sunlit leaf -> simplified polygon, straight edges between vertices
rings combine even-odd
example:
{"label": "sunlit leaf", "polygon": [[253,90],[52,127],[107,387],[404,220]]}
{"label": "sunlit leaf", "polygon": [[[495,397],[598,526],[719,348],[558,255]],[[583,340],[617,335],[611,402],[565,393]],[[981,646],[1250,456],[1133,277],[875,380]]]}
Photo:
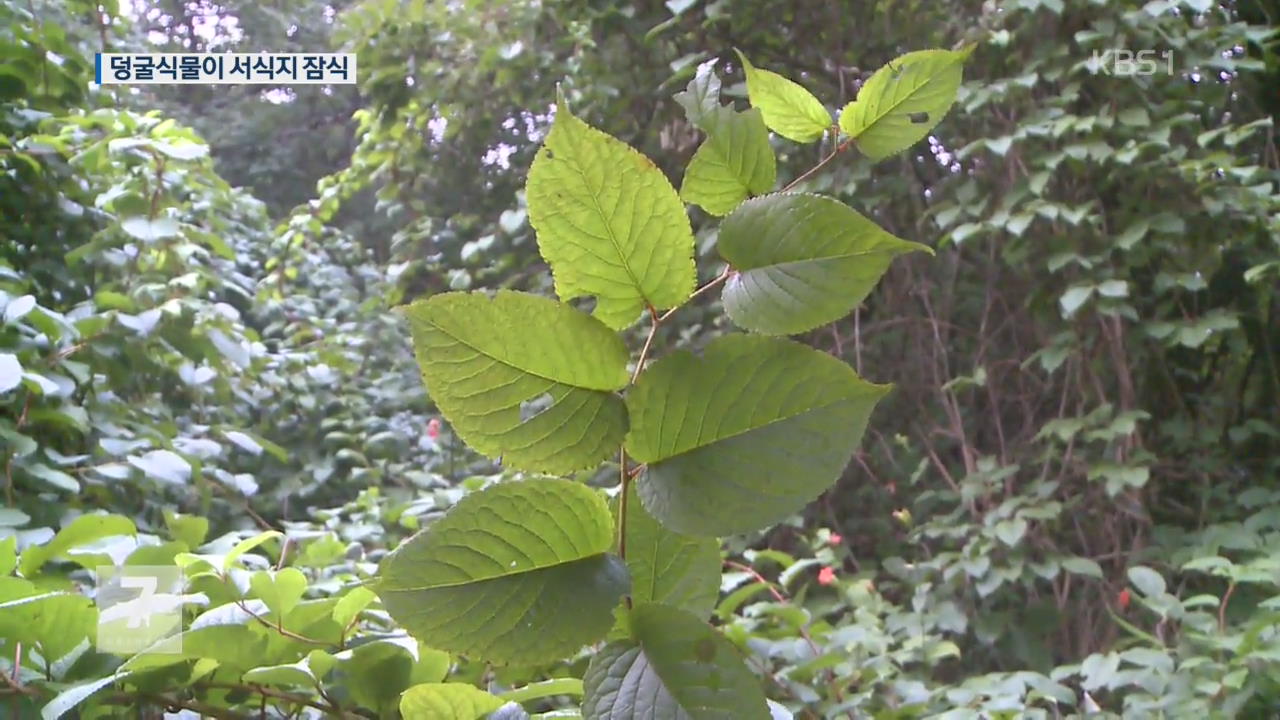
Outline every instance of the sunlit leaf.
{"label": "sunlit leaf", "polygon": [[760,110],[765,124],[772,130],[785,137],[798,142],[807,143],[817,141],[832,124],[831,115],[818,99],[800,85],[774,72],[754,67],[742,52],[737,52],[746,74],[749,97],[752,106]]}
{"label": "sunlit leaf", "polygon": [[878,70],[863,84],[856,98],[843,109],[840,118],[840,129],[853,138],[862,153],[875,160],[881,159],[903,150],[922,139],[938,124],[954,102],[962,76],[963,64],[971,52],[970,48],[961,51],[927,50],[911,52],[894,59]]}
{"label": "sunlit leaf", "polygon": [[683,204],[665,176],[647,157],[573,116],[561,98],[552,129],[530,168],[526,189],[529,219],[536,232],[539,249],[551,268],[557,293],[563,301],[592,295],[597,299],[593,315],[611,328],[620,329],[635,323],[647,305],[660,310],[680,305],[692,292],[696,280],[693,259],[694,239]]}
{"label": "sunlit leaf", "polygon": [[445,293],[406,308],[420,366],[430,396],[466,443],[484,454],[501,457],[508,466],[533,471],[560,473],[583,469],[617,452],[627,427],[625,408],[616,391],[628,383],[626,348],[619,337],[600,322],[568,306],[525,293],[501,291],[492,299],[480,293]]}

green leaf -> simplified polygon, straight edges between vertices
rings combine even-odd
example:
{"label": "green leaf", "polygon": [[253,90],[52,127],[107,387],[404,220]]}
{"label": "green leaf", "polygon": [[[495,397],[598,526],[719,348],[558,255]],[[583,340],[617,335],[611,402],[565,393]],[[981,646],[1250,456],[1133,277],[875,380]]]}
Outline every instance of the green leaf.
{"label": "green leaf", "polygon": [[636,720],[652,718],[678,718],[692,720],[770,720],[771,714],[756,676],[749,670],[733,645],[708,625],[687,612],[660,605],[646,604],[637,606],[632,613],[633,640],[607,644],[591,661],[584,679],[583,717],[587,720]]}
{"label": "green leaf", "polygon": [[165,142],[157,142],[153,144],[154,148],[172,158],[183,160],[192,160],[207,156],[209,151],[209,146],[199,143],[183,140],[175,143]]}
{"label": "green leaf", "polygon": [[667,178],[646,156],[573,116],[561,98],[553,126],[530,169],[526,189],[529,219],[536,232],[539,249],[551,268],[557,293],[563,301],[584,296],[596,296],[595,316],[611,328],[620,329],[633,324],[648,305],[660,310],[677,306],[691,295],[696,279],[693,257],[694,239],[685,208]]}
{"label": "green leaf", "polygon": [[995,535],[1005,544],[1011,547],[1015,547],[1021,540],[1027,531],[1028,525],[1025,519],[1019,518],[1005,519],[996,524],[994,531]]}
{"label": "green leaf", "polygon": [[648,367],[626,399],[633,423],[626,442],[629,455],[648,466],[636,485],[644,507],[664,525],[674,531],[695,535],[725,535],[758,529],[779,521],[802,508],[837,479],[859,443],[873,407],[892,387],[867,383],[837,358],[785,339],[729,334],[710,343],[700,359],[685,351],[676,352]]}
{"label": "green leaf", "polygon": [[72,686],[62,691],[41,709],[41,720],[56,720],[82,703],[95,693],[119,680],[126,677],[131,673],[123,672],[118,674],[99,678]]}
{"label": "green leaf", "polygon": [[293,686],[310,687],[316,685],[317,679],[306,658],[300,662],[257,667],[246,671],[241,678],[244,682],[263,685],[288,687]]}
{"label": "green leaf", "polygon": [[[637,494],[636,485],[628,484],[625,560],[631,577],[631,598],[636,603],[659,603],[686,610],[700,619],[709,617],[718,599],[721,563],[719,542],[716,538],[688,536],[672,532],[661,525],[644,509]],[[615,515],[618,504],[615,499]]]}
{"label": "green leaf", "polygon": [[413,686],[402,694],[400,704],[400,711],[404,720],[478,720],[502,706],[504,701],[493,695],[463,683],[426,683]]}
{"label": "green leaf", "polygon": [[704,130],[707,118],[721,107],[719,96],[722,82],[709,66],[702,66],[685,90],[674,95],[673,99],[683,107],[688,121]]}
{"label": "green leaf", "polygon": [[776,161],[768,140],[768,135],[759,110],[754,108],[740,114],[731,108],[722,106],[707,116],[705,131],[709,135],[690,161],[681,188],[681,197],[687,202],[698,205],[710,214],[722,217],[749,196],[767,192],[773,187],[776,177]]}
{"label": "green leaf", "polygon": [[186,544],[189,549],[195,549],[203,543],[209,528],[209,521],[204,517],[180,514],[167,510],[164,513],[165,524],[174,539]]}
{"label": "green leaf", "polygon": [[121,223],[121,228],[131,236],[143,242],[153,242],[160,239],[177,235],[180,229],[178,224],[175,220],[167,218],[159,218],[152,220],[141,216],[124,219]]}
{"label": "green leaf", "polygon": [[1059,302],[1062,312],[1064,318],[1070,318],[1086,302],[1091,298],[1095,290],[1094,285],[1080,285],[1069,288],[1059,299]]}
{"label": "green leaf", "polygon": [[502,693],[501,699],[510,702],[524,703],[534,700],[563,695],[581,697],[584,691],[583,682],[577,678],[565,677],[533,683]]}
{"label": "green leaf", "polygon": [[928,50],[912,52],[899,57],[882,67],[861,87],[856,98],[845,107],[840,116],[840,129],[854,139],[860,151],[875,161],[904,150],[927,135],[941,120],[953,103],[962,78],[963,65],[972,48],[960,51]]}
{"label": "green leaf", "polygon": [[[74,650],[92,634],[98,622],[98,611],[89,598],[75,593],[59,593],[55,592],[24,598],[22,603],[7,603],[0,615],[0,635],[37,647],[46,663],[56,663]],[[8,587],[0,587],[0,601],[10,595],[14,582],[24,582],[16,578],[0,578]]]}
{"label": "green leaf", "polygon": [[1072,557],[1062,560],[1061,565],[1066,570],[1075,574],[1085,575],[1101,579],[1104,576],[1102,570],[1098,563],[1088,558],[1078,557]]}
{"label": "green leaf", "polygon": [[184,484],[190,480],[192,471],[191,464],[184,458],[176,453],[169,450],[154,450],[141,455],[131,455],[127,458],[129,463],[142,471],[150,477],[172,484]]}
{"label": "green leaf", "polygon": [[255,572],[250,579],[250,586],[255,596],[263,601],[271,611],[282,617],[289,613],[301,599],[307,588],[307,579],[300,569],[289,567],[274,572],[266,571]]}
{"label": "green leaf", "polygon": [[731,320],[743,328],[768,334],[796,334],[842,318],[865,299],[896,256],[915,251],[934,252],[926,246],[898,239],[848,206],[831,198],[808,194],[779,193],[743,202],[721,225],[718,242],[721,255],[738,271],[725,284],[723,299]]}
{"label": "green leaf", "polygon": [[1151,598],[1158,597],[1164,594],[1167,588],[1164,578],[1156,571],[1144,566],[1136,566],[1128,569],[1127,574],[1130,581],[1144,596]]}
{"label": "green leaf", "polygon": [[280,531],[268,530],[241,541],[232,548],[222,560],[222,567],[223,571],[230,570],[238,559],[247,552],[260,546],[264,543],[272,539],[285,536]]}
{"label": "green leaf", "polygon": [[0,353],[0,393],[5,393],[19,386],[22,382],[24,370],[16,355],[9,353]]}
{"label": "green leaf", "polygon": [[0,527],[15,527],[24,525],[30,521],[30,516],[26,513],[16,508],[0,506]]}
{"label": "green leaf", "polygon": [[377,591],[388,613],[408,631],[437,649],[476,656],[498,663],[534,664],[558,659],[604,637],[612,624],[612,610],[629,585],[623,562],[608,553],[613,541],[613,521],[601,493],[580,484],[556,478],[502,483],[468,495],[425,530],[409,539],[383,561]]}
{"label": "green leaf", "polygon": [[17,567],[17,555],[16,551],[17,541],[17,535],[11,535],[0,540],[0,576],[7,576]]}
{"label": "green leaf", "polygon": [[337,654],[352,699],[360,705],[378,710],[381,717],[394,717],[400,694],[417,682],[440,682],[444,677],[449,663],[447,654],[429,651],[428,663],[443,658],[443,666],[433,673],[421,666],[424,650],[420,643],[410,638],[392,637],[372,640]]}
{"label": "green leaf", "polygon": [[509,467],[559,474],[586,468],[616,452],[627,429],[625,405],[614,392],[628,384],[627,349],[618,336],[598,321],[564,304],[525,293],[501,290],[493,300],[480,293],[445,293],[407,307],[416,353],[430,396],[462,439],[479,452],[501,458]]}
{"label": "green leaf", "polygon": [[20,466],[23,471],[35,478],[43,481],[54,487],[74,494],[80,490],[80,484],[74,477],[60,470],[38,463],[33,464],[24,464]]}
{"label": "green leaf", "polygon": [[136,536],[136,528],[132,520],[120,515],[93,514],[80,516],[61,529],[49,543],[28,548],[22,555],[20,563],[20,572],[29,578],[49,560],[59,556],[68,550],[88,544],[103,538],[115,536]]}
{"label": "green leaf", "polygon": [[364,586],[357,586],[342,596],[334,606],[332,613],[332,617],[335,623],[344,628],[350,625],[353,620],[376,598],[376,593]]}
{"label": "green leaf", "polygon": [[754,67],[742,52],[735,50],[743,63],[751,105],[761,111],[764,123],[773,131],[796,142],[807,143],[818,140],[832,124],[831,115],[818,99],[800,85],[776,73]]}

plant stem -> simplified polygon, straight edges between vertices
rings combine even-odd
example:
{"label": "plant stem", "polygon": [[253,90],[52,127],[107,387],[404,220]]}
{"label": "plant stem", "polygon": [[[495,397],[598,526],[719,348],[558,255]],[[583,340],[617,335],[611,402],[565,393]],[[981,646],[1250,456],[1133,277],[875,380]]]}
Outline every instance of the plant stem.
{"label": "plant stem", "polygon": [[649,309],[652,320],[652,324],[645,342],[643,346],[634,371],[630,380],[631,385],[635,383],[639,375],[642,371],[648,354],[651,348],[653,340],[661,323],[661,319],[657,314],[656,310],[651,305]]}
{"label": "plant stem", "polygon": [[620,557],[625,560],[626,554],[626,523],[630,477],[627,471],[625,449],[621,449],[620,454],[620,460],[621,494],[619,498],[618,551]]}
{"label": "plant stem", "polygon": [[692,293],[684,302],[668,311],[656,319],[659,322],[664,322],[672,316],[677,311],[686,305],[695,298],[712,289],[729,278],[733,273],[732,267],[726,267],[726,269],[718,276]]}
{"label": "plant stem", "polygon": [[780,192],[787,192],[803,181],[811,176],[833,159],[840,153],[846,150],[852,145],[853,139],[850,138],[836,146],[834,150],[820,161],[813,167],[786,185]]}

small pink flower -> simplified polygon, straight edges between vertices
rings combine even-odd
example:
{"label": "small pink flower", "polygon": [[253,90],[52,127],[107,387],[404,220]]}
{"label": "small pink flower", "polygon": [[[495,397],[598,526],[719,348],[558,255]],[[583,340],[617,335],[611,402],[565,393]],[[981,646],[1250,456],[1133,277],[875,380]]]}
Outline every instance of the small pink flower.
{"label": "small pink flower", "polygon": [[818,582],[822,585],[831,585],[835,580],[835,572],[833,568],[829,567],[823,567],[818,574]]}
{"label": "small pink flower", "polygon": [[833,546],[838,546],[843,542],[843,538],[840,534],[836,533],[831,533],[829,537],[828,543]]}
{"label": "small pink flower", "polygon": [[434,440],[439,436],[440,428],[440,422],[438,418],[431,418],[427,425],[427,433],[430,438]]}

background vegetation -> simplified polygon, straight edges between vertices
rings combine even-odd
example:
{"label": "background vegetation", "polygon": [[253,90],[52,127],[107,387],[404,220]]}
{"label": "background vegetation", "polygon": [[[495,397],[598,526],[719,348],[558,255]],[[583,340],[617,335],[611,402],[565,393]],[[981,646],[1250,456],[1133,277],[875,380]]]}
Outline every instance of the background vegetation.
{"label": "background vegetation", "polygon": [[[551,293],[522,198],[526,171],[546,131],[557,82],[579,117],[640,149],[677,180],[701,140],[673,97],[707,60],[726,78],[725,98],[746,97],[735,49],[843,107],[877,66],[908,50],[976,42],[956,108],[928,140],[885,164],[843,153],[801,186],[845,201],[896,235],[937,249],[901,258],[855,313],[800,339],[847,361],[870,381],[895,383],[840,483],[802,514],[770,531],[727,540],[715,618],[777,701],[799,717],[1270,717],[1280,703],[1280,298],[1280,161],[1273,124],[1280,105],[1274,2],[1038,0],[810,4],[767,0],[359,2],[0,2],[0,10],[0,454],[5,492],[0,519],[0,711],[8,717],[159,715],[168,710],[230,718],[298,716],[397,717],[402,690],[421,683],[466,682],[515,703],[499,713],[573,713],[588,655],[545,667],[493,667],[433,650],[401,632],[362,583],[400,540],[505,470],[463,449],[424,392],[396,304],[449,289],[510,288]],[[358,51],[359,88],[161,87],[114,91],[89,86],[93,51],[153,48]],[[184,652],[163,663],[131,661],[94,648],[93,566],[111,564],[183,565],[191,582]],[[697,346],[730,329],[712,292],[658,332],[655,354]],[[1115,47],[1170,52],[1172,72],[1130,78],[1090,71],[1090,54]],[[780,183],[791,182],[833,149],[775,141]],[[715,271],[713,223],[695,211],[701,266]]]}

